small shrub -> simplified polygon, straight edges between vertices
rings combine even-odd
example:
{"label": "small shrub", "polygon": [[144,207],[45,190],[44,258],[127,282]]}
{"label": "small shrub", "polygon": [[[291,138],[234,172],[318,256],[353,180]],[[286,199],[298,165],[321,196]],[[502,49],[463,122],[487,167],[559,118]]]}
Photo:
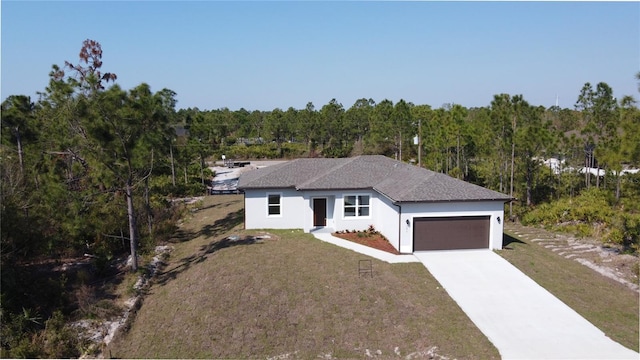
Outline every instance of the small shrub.
{"label": "small shrub", "polygon": [[576,229],[576,231],[575,235],[580,238],[584,238],[587,237],[592,236],[593,231],[593,227],[589,224],[580,223],[575,225]]}
{"label": "small shrub", "polygon": [[111,319],[122,314],[123,309],[117,305],[113,301],[106,299],[102,299],[97,302],[94,307],[94,312],[97,317],[101,319]]}
{"label": "small shrub", "polygon": [[48,319],[45,325],[44,338],[44,350],[46,357],[53,358],[78,358],[81,354],[81,350],[85,345],[81,339],[77,330],[68,325],[66,325],[64,317],[60,311],[56,311],[49,320]]}
{"label": "small shrub", "polygon": [[624,232],[619,229],[612,229],[608,234],[605,239],[606,242],[621,245],[624,243]]}
{"label": "small shrub", "polygon": [[38,333],[32,334],[27,333],[22,336],[18,341],[16,345],[9,349],[2,348],[2,358],[41,358],[46,357],[44,354],[43,344]]}
{"label": "small shrub", "polygon": [[87,284],[82,284],[74,293],[76,299],[78,310],[83,316],[88,317],[92,317],[93,314],[92,310],[95,304],[96,300],[95,289],[91,286],[85,285]]}
{"label": "small shrub", "polygon": [[78,282],[82,284],[85,284],[90,282],[92,277],[90,273],[86,270],[84,269],[80,269],[77,274],[76,277]]}

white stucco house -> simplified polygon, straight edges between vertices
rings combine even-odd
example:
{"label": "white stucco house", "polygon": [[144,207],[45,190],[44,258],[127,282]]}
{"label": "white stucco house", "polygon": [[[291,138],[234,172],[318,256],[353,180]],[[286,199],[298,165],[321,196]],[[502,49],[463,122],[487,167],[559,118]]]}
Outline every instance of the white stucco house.
{"label": "white stucco house", "polygon": [[394,160],[380,155],[369,155],[350,158],[328,159],[298,159],[277,165],[246,172],[240,176],[238,188],[244,191],[246,229],[286,229],[301,228],[305,232],[320,230],[330,231],[347,230],[365,230],[371,225],[385,236],[400,253],[411,253],[415,251],[485,248],[502,249],[503,236],[504,203],[512,200],[509,196],[438,173]]}

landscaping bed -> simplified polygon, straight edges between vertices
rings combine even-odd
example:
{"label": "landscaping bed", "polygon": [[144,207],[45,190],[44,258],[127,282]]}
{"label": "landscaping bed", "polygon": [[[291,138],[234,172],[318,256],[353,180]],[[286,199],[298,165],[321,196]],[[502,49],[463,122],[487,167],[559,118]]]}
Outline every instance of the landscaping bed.
{"label": "landscaping bed", "polygon": [[380,250],[388,252],[396,255],[400,254],[389,242],[386,238],[372,227],[366,231],[339,231],[332,234],[333,236],[367,246]]}

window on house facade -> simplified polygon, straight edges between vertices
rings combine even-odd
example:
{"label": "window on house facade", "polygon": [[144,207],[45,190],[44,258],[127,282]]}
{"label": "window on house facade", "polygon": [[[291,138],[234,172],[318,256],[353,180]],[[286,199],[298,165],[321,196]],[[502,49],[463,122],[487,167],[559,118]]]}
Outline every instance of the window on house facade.
{"label": "window on house facade", "polygon": [[349,195],[344,197],[344,217],[368,217],[370,214],[370,195]]}
{"label": "window on house facade", "polygon": [[281,214],[281,194],[268,194],[268,216],[280,216]]}

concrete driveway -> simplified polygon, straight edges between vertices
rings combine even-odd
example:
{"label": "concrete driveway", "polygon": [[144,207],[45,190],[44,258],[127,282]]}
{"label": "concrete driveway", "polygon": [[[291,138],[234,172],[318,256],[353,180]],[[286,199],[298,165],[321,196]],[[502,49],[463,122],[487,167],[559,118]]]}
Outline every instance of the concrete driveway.
{"label": "concrete driveway", "polygon": [[456,250],[444,251],[418,252],[414,254],[440,283],[468,316],[498,349],[503,359],[639,359],[639,354],[615,342],[581,316],[504,259],[490,250]]}

